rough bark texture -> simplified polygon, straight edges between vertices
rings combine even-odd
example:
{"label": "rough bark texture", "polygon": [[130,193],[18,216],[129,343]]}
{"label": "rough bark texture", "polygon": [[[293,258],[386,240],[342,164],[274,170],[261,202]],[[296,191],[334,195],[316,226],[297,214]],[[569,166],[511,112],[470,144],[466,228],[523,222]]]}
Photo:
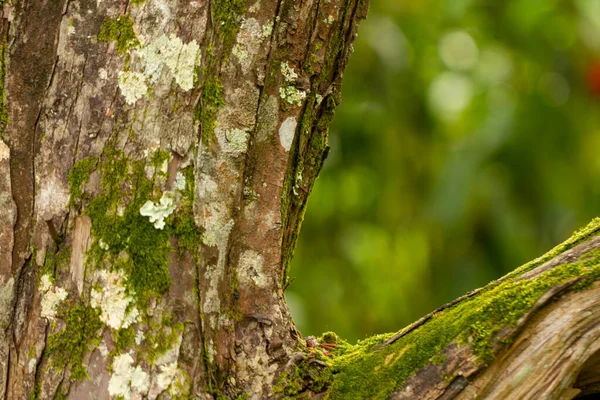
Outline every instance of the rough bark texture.
{"label": "rough bark texture", "polygon": [[203,398],[244,396],[262,398],[273,395],[277,376],[293,367],[292,356],[305,346],[293,324],[283,297],[286,274],[307,198],[327,153],[327,129],[340,98],[341,80],[359,22],[366,14],[367,0],[212,0],[185,1],[171,0],[4,1],[0,29],[2,55],[2,127],[0,151],[0,398],[15,399],[38,398],[106,399],[111,398]]}
{"label": "rough bark texture", "polygon": [[127,0],[4,1],[0,23],[1,68],[0,207],[0,399],[277,398],[552,398],[561,399],[598,391],[600,288],[600,223],[596,221],[550,253],[482,289],[472,292],[395,334],[377,336],[351,347],[331,333],[304,340],[296,331],[283,298],[289,264],[309,193],[327,154],[327,129],[340,98],[341,81],[360,19],[366,16],[367,0],[215,0],[211,1]]}

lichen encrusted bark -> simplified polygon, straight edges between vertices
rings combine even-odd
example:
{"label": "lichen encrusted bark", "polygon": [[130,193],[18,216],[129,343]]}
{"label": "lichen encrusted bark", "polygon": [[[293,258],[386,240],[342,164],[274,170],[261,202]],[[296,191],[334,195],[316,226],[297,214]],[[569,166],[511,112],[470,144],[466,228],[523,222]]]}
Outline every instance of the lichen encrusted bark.
{"label": "lichen encrusted bark", "polygon": [[283,297],[287,269],[308,195],[327,152],[327,128],[339,99],[341,79],[359,23],[366,13],[366,0],[309,1],[223,0],[179,2],[174,0],[121,1],[117,0],[36,2],[29,0],[8,1],[2,10],[2,90],[0,158],[0,203],[0,305],[9,312],[0,316],[0,398],[158,398],[266,397],[274,394],[274,383],[279,375],[288,376],[301,361],[294,356],[304,345],[293,324]]}

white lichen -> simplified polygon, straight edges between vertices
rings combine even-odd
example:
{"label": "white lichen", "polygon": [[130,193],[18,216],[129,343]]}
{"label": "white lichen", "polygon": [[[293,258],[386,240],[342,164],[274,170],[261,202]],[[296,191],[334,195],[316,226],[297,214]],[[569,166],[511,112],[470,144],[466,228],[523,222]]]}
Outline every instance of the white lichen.
{"label": "white lichen", "polygon": [[271,36],[273,28],[272,25],[263,25],[262,30],[262,34],[263,38],[267,38]]}
{"label": "white lichen", "polygon": [[297,172],[293,188],[293,191],[294,195],[298,196],[298,191],[302,182],[303,178],[302,174],[303,172],[303,167],[304,166],[300,165]]}
{"label": "white lichen", "polygon": [[238,273],[241,284],[247,284],[252,283],[259,287],[267,287],[267,279],[263,271],[263,256],[254,250],[245,250],[240,257]]}
{"label": "white lichen", "polygon": [[146,95],[148,88],[146,83],[144,74],[137,72],[124,71],[120,71],[118,75],[118,83],[122,93],[125,98],[126,102],[131,105],[136,103],[136,101],[140,99]]}
{"label": "white lichen", "polygon": [[316,104],[319,105],[320,105],[323,99],[323,96],[319,94],[317,94],[316,97]]}
{"label": "white lichen", "polygon": [[232,54],[237,58],[240,63],[241,64],[246,67],[249,66],[250,57],[249,53],[245,50],[243,45],[239,43],[237,43],[233,48],[232,50]]}
{"label": "white lichen", "polygon": [[133,395],[137,398],[146,393],[149,387],[149,375],[139,366],[133,366],[134,361],[132,356],[128,353],[115,356],[112,366],[113,370],[113,374],[110,379],[108,387],[109,394],[112,396],[121,396],[125,400],[131,400]]}
{"label": "white lichen", "polygon": [[212,178],[212,177],[206,174],[202,173],[198,176],[198,181],[196,184],[197,189],[199,198],[204,199],[210,198],[217,191],[218,187],[216,183]]}
{"label": "white lichen", "polygon": [[41,316],[50,319],[54,319],[57,314],[56,308],[61,302],[65,300],[68,294],[66,290],[53,285],[48,274],[44,274],[41,279],[40,284],[40,292],[42,293],[41,308]]}
{"label": "white lichen", "polygon": [[140,330],[136,333],[135,340],[136,345],[140,345],[143,341],[145,338],[145,333],[141,330]]}
{"label": "white lichen", "polygon": [[248,143],[248,134],[246,131],[239,129],[232,129],[232,130],[224,132],[218,129],[216,133],[220,144],[223,151],[230,154],[237,155],[246,152]]}
{"label": "white lichen", "polygon": [[0,139],[0,161],[7,160],[9,159],[10,155],[10,150],[8,146]]}
{"label": "white lichen", "polygon": [[124,71],[119,72],[119,86],[127,104],[133,104],[147,94],[149,84],[153,84],[157,82],[161,75],[165,66],[167,67],[175,81],[183,90],[188,91],[194,87],[196,68],[199,64],[201,55],[198,43],[194,40],[185,44],[180,38],[173,34],[167,37],[163,34],[146,45],[130,51],[130,55],[137,55],[140,59],[144,72]]}
{"label": "white lichen", "polygon": [[297,125],[297,121],[295,117],[288,117],[282,124],[279,130],[279,134],[280,142],[283,147],[288,152],[291,148],[296,130]]}
{"label": "white lichen", "polygon": [[257,13],[261,8],[261,1],[259,0],[257,0],[256,3],[251,6],[250,7],[248,10],[249,13]]}
{"label": "white lichen", "polygon": [[212,339],[209,339],[208,347],[208,351],[209,361],[210,362],[212,363],[217,353],[217,352],[215,349],[214,343]]}
{"label": "white lichen", "polygon": [[220,250],[226,248],[227,241],[234,224],[234,220],[224,220],[220,213],[215,213],[210,215],[209,215],[204,223],[205,231],[202,238],[203,242],[206,246],[217,246]]}
{"label": "white lichen", "polygon": [[175,188],[181,191],[185,190],[186,186],[186,178],[184,174],[180,171],[178,171],[176,175],[175,182]]}
{"label": "white lichen", "polygon": [[165,65],[169,69],[176,82],[183,90],[188,91],[194,87],[194,80],[196,67],[200,61],[200,49],[195,39],[188,43],[184,43],[180,38],[173,34],[168,37],[163,34],[138,51],[141,57],[145,75],[151,83],[155,83],[160,77]]}
{"label": "white lichen", "polygon": [[302,105],[302,101],[306,98],[307,94],[305,91],[300,90],[293,86],[288,86],[286,87],[280,87],[279,90],[280,97],[288,103],[294,105],[298,106],[298,107]]}
{"label": "white lichen", "polygon": [[149,217],[150,223],[153,223],[156,229],[163,229],[165,225],[165,218],[172,214],[175,208],[174,201],[169,192],[164,192],[158,204],[156,204],[149,200],[140,208],[140,215]]}
{"label": "white lichen", "polygon": [[51,172],[41,178],[40,187],[36,199],[36,211],[38,215],[43,215],[47,212],[53,215],[59,214],[68,204],[70,197],[68,186],[62,182],[60,178],[54,174],[56,172]]}
{"label": "white lichen", "polygon": [[173,73],[177,84],[185,91],[191,90],[194,86],[195,69],[199,61],[200,54],[200,48],[194,39],[192,42],[182,45],[177,65]]}
{"label": "white lichen", "polygon": [[134,303],[134,299],[128,294],[126,294],[121,273],[117,272],[103,270],[97,272],[97,278],[100,285],[100,289],[92,289],[91,294],[90,305],[95,308],[99,308],[101,312],[100,319],[108,326],[116,330],[129,327],[130,325],[139,321],[140,315]]}
{"label": "white lichen", "polygon": [[253,57],[259,53],[261,48],[261,44],[264,39],[263,33],[263,29],[259,22],[254,18],[245,18],[242,22],[236,38],[236,43],[232,49],[232,53],[238,60],[241,65],[244,72],[249,71],[253,60]]}
{"label": "white lichen", "polygon": [[280,68],[281,72],[286,81],[291,83],[292,82],[296,82],[298,78],[298,75],[293,68],[289,66],[290,65],[286,62],[282,62]]}
{"label": "white lichen", "polygon": [[37,364],[37,359],[35,358],[31,358],[28,363],[28,370],[29,374],[32,374],[35,370],[35,368]]}
{"label": "white lichen", "polygon": [[160,389],[165,390],[170,386],[174,379],[177,373],[178,368],[177,367],[177,361],[163,365],[160,365],[160,372],[157,377],[157,384]]}
{"label": "white lichen", "polygon": [[103,357],[107,357],[109,354],[110,353],[107,346],[106,342],[103,339],[102,342],[98,345],[98,349],[100,353]]}

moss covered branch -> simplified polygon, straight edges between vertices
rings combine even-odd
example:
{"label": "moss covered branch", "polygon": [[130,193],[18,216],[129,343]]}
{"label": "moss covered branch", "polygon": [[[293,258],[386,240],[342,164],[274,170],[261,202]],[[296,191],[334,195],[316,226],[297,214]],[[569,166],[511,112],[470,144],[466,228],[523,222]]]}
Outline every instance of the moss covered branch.
{"label": "moss covered branch", "polygon": [[[596,219],[553,250],[483,288],[470,293],[439,309],[397,333],[374,336],[353,346],[328,333],[316,341],[320,343],[313,351],[322,353],[323,343],[331,358],[325,364],[332,378],[324,397],[334,399],[391,398],[397,399],[434,398],[529,398],[572,398],[582,393],[586,394],[599,392],[593,369],[600,345],[600,296],[600,219]],[[291,389],[299,382],[290,382],[288,374],[284,378]],[[311,389],[305,383],[306,393]]]}

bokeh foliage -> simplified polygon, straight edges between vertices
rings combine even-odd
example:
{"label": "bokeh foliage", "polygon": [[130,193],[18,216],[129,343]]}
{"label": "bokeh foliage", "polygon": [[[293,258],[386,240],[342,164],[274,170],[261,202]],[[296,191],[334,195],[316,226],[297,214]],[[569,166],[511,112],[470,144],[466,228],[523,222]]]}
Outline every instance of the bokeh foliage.
{"label": "bokeh foliage", "polygon": [[304,335],[333,330],[348,340],[376,333],[394,331],[469,290],[479,287],[543,253],[599,214],[600,183],[600,0],[377,0],[372,2],[370,17],[362,25],[344,81],[343,104],[339,107],[330,135],[331,154],[311,196],[290,275],[296,278],[286,292],[294,317]]}

